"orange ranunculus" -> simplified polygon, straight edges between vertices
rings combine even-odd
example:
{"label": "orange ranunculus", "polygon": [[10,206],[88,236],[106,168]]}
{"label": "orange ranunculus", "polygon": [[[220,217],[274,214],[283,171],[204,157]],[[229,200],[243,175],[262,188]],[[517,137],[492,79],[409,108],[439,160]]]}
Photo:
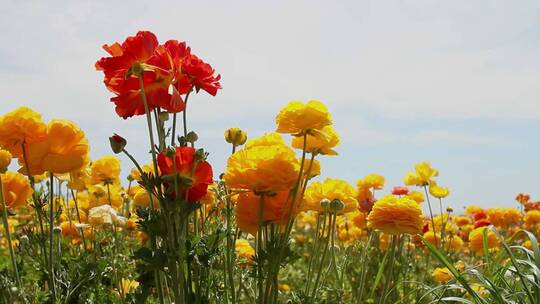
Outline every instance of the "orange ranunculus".
{"label": "orange ranunculus", "polygon": [[150,111],[157,107],[168,109],[174,100],[172,95],[168,91],[173,80],[172,67],[166,47],[159,46],[156,36],[148,31],[140,31],[134,36],[130,36],[121,44],[104,45],[103,47],[111,56],[102,58],[95,63],[96,69],[104,72],[104,83],[109,90],[117,95],[110,100],[115,103],[117,114],[125,119],[132,116],[145,114],[138,75],[131,75],[134,69],[144,69],[143,82],[148,104]]}
{"label": "orange ranunculus", "polygon": [[38,175],[48,171],[57,174],[67,173],[78,170],[88,163],[89,144],[84,133],[77,125],[70,121],[56,119],[51,121],[47,124],[46,133],[46,137],[41,141],[33,143],[27,146],[26,152],[27,164],[24,158],[19,158],[19,164],[22,166],[21,171],[25,173],[27,168],[31,175]]}
{"label": "orange ranunculus", "polygon": [[[242,230],[255,235],[258,228],[261,197],[253,192],[244,192],[239,195],[236,206],[236,219],[238,227]],[[280,191],[273,195],[265,195],[263,200],[262,221],[264,225],[269,223],[280,224],[285,224],[289,216],[290,205],[289,192],[287,191]],[[295,214],[298,208],[295,208]]]}
{"label": "orange ranunculus", "polygon": [[[174,160],[163,152],[158,155],[158,161],[159,169],[163,175],[170,175],[179,174],[182,178],[178,180],[180,181],[185,178],[192,180],[191,185],[187,187],[179,182],[180,195],[184,196],[185,194],[187,202],[194,202],[199,200],[205,196],[209,185],[213,183],[212,168],[210,164],[204,160],[198,161],[195,159],[196,155],[195,149],[191,147],[177,147],[175,151]],[[174,184],[170,183],[167,185],[174,193]]]}
{"label": "orange ranunculus", "polygon": [[24,206],[26,202],[30,197],[33,192],[30,186],[29,180],[23,175],[19,173],[9,171],[1,175],[1,180],[4,198],[5,205],[9,208],[18,208]]}
{"label": "orange ranunculus", "polygon": [[41,115],[26,107],[21,107],[0,117],[0,147],[1,147],[7,150],[15,157],[23,158],[22,144],[28,145],[38,141],[42,141],[46,136],[46,124],[41,120]]}

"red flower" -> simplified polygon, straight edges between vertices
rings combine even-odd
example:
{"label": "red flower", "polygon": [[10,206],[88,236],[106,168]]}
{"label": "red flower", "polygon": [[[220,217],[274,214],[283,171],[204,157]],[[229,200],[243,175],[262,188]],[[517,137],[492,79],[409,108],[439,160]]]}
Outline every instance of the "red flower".
{"label": "red flower", "polygon": [[188,76],[191,85],[198,91],[202,89],[207,92],[213,96],[217,95],[217,90],[222,88],[219,82],[221,75],[214,76],[215,70],[211,66],[200,59],[196,56],[192,54],[188,59],[183,61],[182,68],[182,72]]}
{"label": "red flower", "polygon": [[491,225],[492,223],[488,220],[484,218],[477,220],[474,224],[474,225],[475,230],[477,228]]}
{"label": "red flower", "polygon": [[392,194],[395,195],[407,195],[409,191],[409,189],[407,187],[403,186],[397,186],[392,189]]}
{"label": "red flower", "polygon": [[138,75],[128,75],[132,68],[137,65],[145,69],[143,79],[149,110],[158,107],[175,110],[180,107],[171,105],[172,97],[168,92],[173,76],[170,70],[172,63],[162,58],[169,58],[167,50],[159,45],[155,35],[148,31],[140,31],[134,36],[129,37],[121,44],[104,45],[103,48],[112,56],[101,58],[96,64],[96,69],[104,72],[104,83],[109,90],[117,95],[110,100],[115,103],[117,114],[125,119],[132,116],[145,114],[144,105],[142,99]]}
{"label": "red flower", "polygon": [[[158,165],[160,170],[163,175],[172,175],[176,173],[183,177],[192,179],[191,187],[179,186],[180,194],[181,196],[185,196],[188,202],[194,202],[199,200],[205,196],[209,185],[213,183],[212,169],[209,163],[206,161],[195,162],[195,149],[191,147],[177,147],[175,151],[174,160],[163,152],[158,155]],[[173,185],[165,185],[168,186],[175,186]]]}
{"label": "red flower", "polygon": [[480,210],[482,211],[475,212],[473,215],[475,221],[479,221],[479,220],[487,218],[487,214],[484,210]]}

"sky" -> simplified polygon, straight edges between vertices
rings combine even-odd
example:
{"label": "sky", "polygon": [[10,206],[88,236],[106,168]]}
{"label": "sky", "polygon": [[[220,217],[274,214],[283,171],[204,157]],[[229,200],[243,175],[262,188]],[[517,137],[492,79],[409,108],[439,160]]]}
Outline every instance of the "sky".
{"label": "sky", "polygon": [[[402,183],[403,176],[419,162],[428,161],[440,171],[439,184],[451,188],[451,194],[444,202],[458,210],[469,203],[484,206],[517,206],[514,197],[521,191],[540,200],[540,44],[540,1],[364,1],[123,1],[4,1],[0,8],[0,39],[0,115],[24,104],[43,114],[44,119],[69,118],[83,127],[90,141],[92,159],[111,153],[107,139],[114,131],[128,139],[128,149],[142,162],[150,161],[144,116],[123,120],[116,115],[101,74],[95,70],[94,63],[106,54],[101,48],[102,44],[121,41],[140,30],[152,30],[161,42],[171,39],[185,40],[195,53],[211,64],[222,77],[223,88],[216,97],[201,93],[190,98],[188,125],[200,135],[199,145],[207,150],[216,175],[223,172],[230,149],[223,139],[224,129],[240,126],[253,138],[275,130],[275,116],[288,101],[317,99],[326,103],[334,118],[334,125],[341,136],[338,156],[321,158],[323,174],[320,178],[341,178],[353,183],[370,172],[385,175],[387,182],[384,192]],[[123,176],[128,175],[131,164],[123,157]]]}

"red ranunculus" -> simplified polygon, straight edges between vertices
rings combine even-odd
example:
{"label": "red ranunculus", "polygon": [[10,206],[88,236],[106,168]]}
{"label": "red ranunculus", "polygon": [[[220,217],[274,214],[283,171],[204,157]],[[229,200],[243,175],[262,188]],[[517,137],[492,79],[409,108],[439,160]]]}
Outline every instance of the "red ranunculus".
{"label": "red ranunculus", "polygon": [[[210,164],[206,161],[195,162],[195,149],[191,147],[176,147],[174,158],[174,160],[163,152],[158,155],[158,165],[162,175],[172,175],[176,173],[183,177],[191,178],[192,182],[190,187],[186,189],[186,187],[179,186],[180,195],[185,196],[188,202],[194,202],[199,200],[205,196],[209,185],[213,183],[212,170]],[[174,187],[174,185],[166,185],[170,187]]]}
{"label": "red ranunculus", "polygon": [[182,66],[182,72],[187,75],[192,86],[196,88],[197,91],[201,89],[207,92],[213,96],[217,95],[217,90],[222,88],[221,87],[220,83],[221,75],[214,76],[215,70],[211,66],[200,59],[196,56],[192,54],[188,59],[183,61]]}
{"label": "red ranunculus", "polygon": [[407,195],[409,191],[409,189],[407,187],[403,186],[397,186],[392,189],[392,194],[395,195]]}
{"label": "red ranunculus", "polygon": [[131,75],[127,77],[128,72],[134,65],[139,64],[144,68],[143,81],[145,91],[148,103],[149,110],[159,107],[166,109],[172,108],[171,104],[172,96],[168,91],[173,79],[170,60],[163,60],[162,57],[170,58],[166,49],[158,44],[158,40],[154,34],[148,31],[140,31],[134,36],[129,37],[121,44],[117,43],[102,46],[111,56],[102,58],[96,62],[96,69],[104,72],[104,83],[109,90],[117,95],[110,100],[116,104],[116,111],[118,115],[125,119],[132,116],[145,114],[144,105],[142,99],[139,81],[137,75]]}
{"label": "red ranunculus", "polygon": [[483,218],[476,221],[475,220],[474,227],[475,229],[481,227],[488,226],[492,224],[488,219]]}

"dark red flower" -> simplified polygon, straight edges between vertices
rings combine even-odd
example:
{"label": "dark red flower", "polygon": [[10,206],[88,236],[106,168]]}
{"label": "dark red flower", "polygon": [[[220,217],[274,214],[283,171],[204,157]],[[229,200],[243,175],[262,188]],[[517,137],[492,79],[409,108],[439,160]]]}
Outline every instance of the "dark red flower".
{"label": "dark red flower", "polygon": [[[188,202],[196,202],[205,196],[209,185],[213,183],[212,170],[210,164],[206,161],[195,162],[195,149],[191,147],[176,147],[174,158],[168,156],[162,151],[158,156],[158,164],[161,174],[165,176],[177,174],[184,178],[191,179],[191,183],[190,187],[182,186],[179,187],[180,196],[185,196]],[[172,185],[166,185],[169,187],[175,187]]]}

